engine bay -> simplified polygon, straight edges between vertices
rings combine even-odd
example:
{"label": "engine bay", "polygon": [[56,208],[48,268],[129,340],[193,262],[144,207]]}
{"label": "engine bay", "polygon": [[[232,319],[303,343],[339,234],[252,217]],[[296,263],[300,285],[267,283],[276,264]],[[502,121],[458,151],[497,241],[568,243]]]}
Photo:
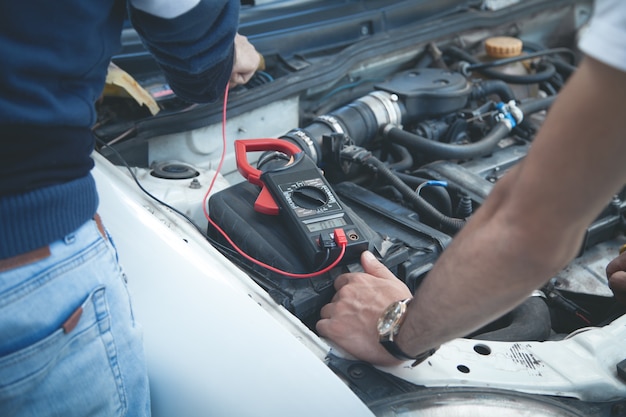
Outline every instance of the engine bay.
{"label": "engine bay", "polygon": [[[134,42],[113,61],[134,76],[161,109],[154,117],[129,97],[104,97],[99,104],[99,122],[95,129],[99,152],[123,170],[125,163],[145,190],[189,219],[215,248],[250,275],[270,297],[313,330],[321,309],[333,296],[333,280],[342,272],[359,270],[358,256],[346,256],[339,265],[317,276],[298,279],[257,264],[233,249],[232,242],[250,257],[280,270],[300,274],[323,270],[338,256],[334,243],[319,237],[321,257],[315,259],[283,214],[273,215],[254,210],[261,188],[244,180],[238,171],[233,141],[263,138],[280,139],[300,149],[317,166],[351,221],[355,251],[369,249],[413,292],[460,229],[485,200],[494,184],[525,157],[548,110],[581,58],[576,48],[576,39],[591,14],[591,1],[523,2],[500,8],[493,2],[440,2],[440,9],[426,7],[420,2],[356,2],[354,8],[320,1],[318,8],[303,9],[297,2],[286,2],[288,13],[279,16],[271,4],[243,7],[241,29],[264,57],[265,65],[248,84],[230,91],[224,126],[221,121],[223,102],[197,106],[178,99],[149,58]],[[603,269],[625,243],[626,187],[607,203],[605,210],[589,227],[577,258],[513,311],[466,338],[509,342],[561,340],[584,328],[604,326],[626,313],[626,307],[613,300]],[[266,174],[288,163],[284,152],[267,150],[251,153],[251,164]],[[303,199],[298,206],[314,209],[328,204],[328,194],[293,196],[304,188],[295,185],[288,190],[290,197]],[[218,165],[222,168],[210,198],[204,196]],[[288,38],[285,15],[301,17]],[[320,217],[322,230],[334,226],[335,217]],[[224,161],[220,164],[222,128],[227,142]],[[208,222],[206,210],[228,239]],[[315,26],[317,42],[305,35]]]}

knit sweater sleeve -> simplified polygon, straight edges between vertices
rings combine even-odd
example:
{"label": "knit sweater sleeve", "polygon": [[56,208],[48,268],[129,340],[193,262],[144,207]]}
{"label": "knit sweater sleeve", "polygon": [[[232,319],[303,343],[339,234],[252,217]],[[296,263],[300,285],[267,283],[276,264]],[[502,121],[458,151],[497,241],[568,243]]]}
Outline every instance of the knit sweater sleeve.
{"label": "knit sweater sleeve", "polygon": [[129,9],[130,20],[146,46],[164,72],[171,87],[178,96],[187,101],[200,103],[213,101],[220,97],[228,82],[232,70],[234,55],[234,40],[238,24],[239,2],[230,0],[182,0],[173,7],[166,2],[159,0],[135,0],[130,2]]}

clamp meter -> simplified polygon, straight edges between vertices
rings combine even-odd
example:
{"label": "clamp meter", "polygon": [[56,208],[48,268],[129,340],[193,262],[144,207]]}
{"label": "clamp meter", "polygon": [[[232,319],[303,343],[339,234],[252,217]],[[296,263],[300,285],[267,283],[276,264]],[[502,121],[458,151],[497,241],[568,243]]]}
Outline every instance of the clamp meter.
{"label": "clamp meter", "polygon": [[[331,256],[338,256],[339,249],[333,240],[334,229],[343,229],[347,238],[346,259],[354,260],[358,258],[362,252],[368,249],[368,242],[345,209],[343,205],[313,160],[292,143],[277,139],[235,140],[235,147],[238,170],[249,182],[261,186],[262,190],[254,205],[255,211],[265,214],[283,216],[287,227],[296,237],[303,252],[312,267],[317,267]],[[246,153],[252,151],[277,151],[284,153],[291,159],[286,165],[263,172],[253,168],[248,163]]]}

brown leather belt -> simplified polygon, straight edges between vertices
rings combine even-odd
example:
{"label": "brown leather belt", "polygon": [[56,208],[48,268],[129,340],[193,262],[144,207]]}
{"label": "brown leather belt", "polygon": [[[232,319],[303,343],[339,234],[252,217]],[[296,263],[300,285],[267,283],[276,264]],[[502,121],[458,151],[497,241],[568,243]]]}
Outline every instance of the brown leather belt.
{"label": "brown leather belt", "polygon": [[102,220],[98,213],[97,212],[94,216],[93,220],[95,221],[98,229],[100,233],[106,241],[108,238]]}
{"label": "brown leather belt", "polygon": [[[44,259],[51,255],[49,244],[45,246],[10,258],[0,260],[0,272],[2,272],[36,262]],[[97,213],[94,217],[97,227],[102,236],[107,240],[107,237],[104,226],[100,217]]]}

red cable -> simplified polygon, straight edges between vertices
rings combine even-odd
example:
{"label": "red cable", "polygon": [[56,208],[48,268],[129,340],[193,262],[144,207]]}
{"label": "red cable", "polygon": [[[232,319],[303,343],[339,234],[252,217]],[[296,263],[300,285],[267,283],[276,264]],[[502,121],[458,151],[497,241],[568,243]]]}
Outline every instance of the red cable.
{"label": "red cable", "polygon": [[203,198],[203,211],[205,216],[208,221],[228,242],[238,253],[246,259],[256,264],[273,272],[293,278],[297,278],[301,279],[308,278],[312,278],[323,274],[329,271],[336,266],[342,259],[346,251],[347,242],[345,238],[345,234],[342,229],[337,229],[334,234],[336,243],[340,246],[341,250],[337,258],[329,265],[321,270],[310,273],[293,273],[281,270],[258,260],[247,254],[235,244],[232,240],[210,217],[207,208],[207,200],[213,187],[224,162],[226,150],[226,116],[227,102],[229,90],[228,84],[225,89],[222,116],[222,145],[223,149],[219,163],[208,189]]}
{"label": "red cable", "polygon": [[574,314],[586,323],[586,324],[590,325],[591,323],[591,321],[586,317],[582,314],[578,312],[577,312]]}
{"label": "red cable", "polygon": [[340,245],[341,251],[335,261],[323,269],[312,273],[293,273],[281,270],[256,259],[252,257],[239,248],[222,229],[209,218],[208,221],[229,243],[239,254],[248,260],[273,272],[293,278],[297,278],[301,279],[308,278],[312,278],[324,274],[339,264],[345,253],[347,244],[343,243]]}

